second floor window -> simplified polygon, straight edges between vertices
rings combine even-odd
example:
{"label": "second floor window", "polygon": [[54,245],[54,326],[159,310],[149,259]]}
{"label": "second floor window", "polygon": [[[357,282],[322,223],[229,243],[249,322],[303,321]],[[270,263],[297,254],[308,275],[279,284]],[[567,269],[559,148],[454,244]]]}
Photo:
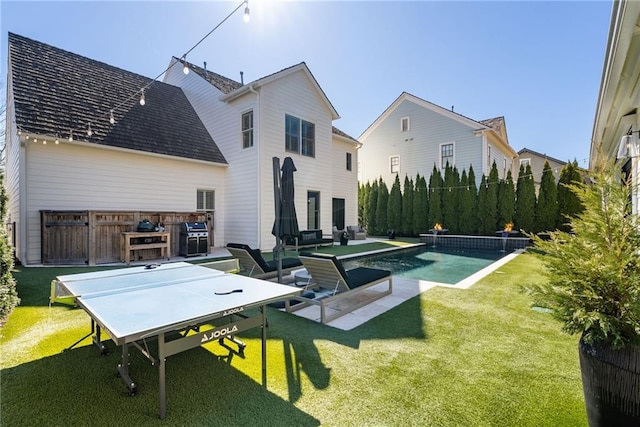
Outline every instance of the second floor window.
{"label": "second floor window", "polygon": [[242,128],[243,144],[243,148],[249,148],[253,146],[253,111],[249,111],[242,115]]}
{"label": "second floor window", "polygon": [[400,161],[399,156],[392,156],[390,159],[390,172],[393,173],[399,173],[400,169]]}
{"label": "second floor window", "polygon": [[352,154],[350,153],[346,153],[346,169],[347,171],[351,171],[352,169]]}
{"label": "second floor window", "polygon": [[315,125],[312,123],[290,115],[285,115],[285,147],[286,151],[292,152],[315,158]]}
{"label": "second floor window", "polygon": [[445,170],[447,163],[451,166],[454,166],[454,143],[448,144],[441,144],[441,168]]}
{"label": "second floor window", "polygon": [[401,132],[404,132],[409,131],[410,122],[409,121],[409,117],[405,117],[401,118]]}

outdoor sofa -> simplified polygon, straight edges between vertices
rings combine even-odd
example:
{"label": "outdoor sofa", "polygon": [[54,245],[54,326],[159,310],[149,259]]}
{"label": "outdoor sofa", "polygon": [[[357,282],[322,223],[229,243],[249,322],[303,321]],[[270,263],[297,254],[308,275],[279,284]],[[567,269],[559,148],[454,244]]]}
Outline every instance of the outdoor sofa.
{"label": "outdoor sofa", "polygon": [[308,230],[300,231],[298,235],[293,237],[289,237],[285,239],[285,248],[293,248],[297,251],[307,248],[317,248],[321,246],[333,246],[334,238],[325,238],[321,229],[316,229],[314,230]]}
{"label": "outdoor sofa", "polygon": [[[238,259],[240,267],[240,273],[252,277],[264,279],[272,278],[277,276],[277,260],[266,261],[261,253],[260,249],[251,249],[247,244],[232,243],[228,243],[226,247],[233,257]],[[282,258],[282,272],[284,276],[290,274],[292,270],[301,268],[302,264],[300,260],[296,258]]]}
{"label": "outdoor sofa", "polygon": [[347,226],[347,230],[349,235],[349,239],[354,240],[362,240],[366,239],[366,233],[364,229],[358,225],[356,226]]}
{"label": "outdoor sofa", "polygon": [[[342,264],[334,255],[302,252],[299,257],[311,278],[306,288],[328,290],[327,295],[323,296],[318,291],[313,299],[297,296],[292,299],[305,303],[289,307],[288,311],[292,312],[309,305],[320,305],[321,323],[327,323],[383,297],[392,293],[392,279],[391,272],[387,270],[363,267],[345,270]],[[366,290],[382,282],[388,282],[388,286],[379,291],[368,291]],[[331,308],[335,313],[327,312]]]}

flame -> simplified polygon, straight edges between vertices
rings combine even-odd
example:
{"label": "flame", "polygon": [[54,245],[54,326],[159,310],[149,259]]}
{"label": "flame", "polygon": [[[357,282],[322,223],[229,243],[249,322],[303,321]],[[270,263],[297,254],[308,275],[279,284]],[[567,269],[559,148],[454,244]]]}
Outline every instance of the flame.
{"label": "flame", "polygon": [[510,223],[505,224],[504,231],[507,232],[511,232],[513,228],[513,223],[509,222]]}
{"label": "flame", "polygon": [[434,228],[433,226],[434,230],[441,231],[442,229],[442,225],[439,223],[435,223]]}

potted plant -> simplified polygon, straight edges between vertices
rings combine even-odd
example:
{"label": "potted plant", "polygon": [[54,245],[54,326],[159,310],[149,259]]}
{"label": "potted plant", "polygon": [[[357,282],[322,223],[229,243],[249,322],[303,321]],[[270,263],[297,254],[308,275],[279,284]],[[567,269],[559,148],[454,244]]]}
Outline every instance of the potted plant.
{"label": "potted plant", "polygon": [[529,233],[539,251],[548,274],[547,283],[525,288],[534,296],[537,305],[544,304],[563,325],[563,330],[572,334],[580,334],[579,355],[588,421],[590,426],[640,426],[640,232],[638,215],[632,214],[630,196],[633,189],[630,180],[617,177],[615,165],[609,164],[595,172],[595,183],[568,185],[584,206],[584,211],[569,221],[571,232],[553,231],[548,233],[548,240]]}
{"label": "potted plant", "polygon": [[348,245],[349,235],[347,231],[346,230],[342,232],[340,236],[340,243],[343,247],[344,246]]}

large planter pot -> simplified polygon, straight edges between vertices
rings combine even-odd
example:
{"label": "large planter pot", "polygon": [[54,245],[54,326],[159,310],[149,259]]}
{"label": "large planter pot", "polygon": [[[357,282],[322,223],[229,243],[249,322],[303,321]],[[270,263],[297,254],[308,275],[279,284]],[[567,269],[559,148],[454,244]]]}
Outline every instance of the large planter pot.
{"label": "large planter pot", "polygon": [[640,347],[631,347],[613,351],[609,346],[600,343],[591,345],[584,343],[582,338],[579,343],[579,352],[583,386],[588,422],[590,427],[610,426],[621,427],[640,427]]}

